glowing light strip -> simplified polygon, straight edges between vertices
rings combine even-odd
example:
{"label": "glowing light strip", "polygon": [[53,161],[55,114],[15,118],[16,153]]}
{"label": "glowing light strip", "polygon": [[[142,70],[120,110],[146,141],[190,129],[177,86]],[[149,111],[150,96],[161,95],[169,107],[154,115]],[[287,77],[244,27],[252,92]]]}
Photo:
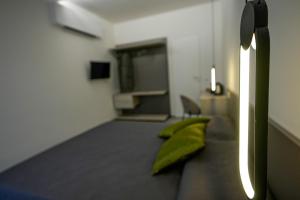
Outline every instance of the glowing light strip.
{"label": "glowing light strip", "polygon": [[254,50],[256,50],[256,38],[254,33],[253,36],[252,40],[251,45]]}
{"label": "glowing light strip", "polygon": [[215,92],[216,90],[216,73],[215,68],[214,66],[211,70],[211,88],[212,92]]}
{"label": "glowing light strip", "polygon": [[240,51],[240,100],[239,123],[239,163],[240,175],[243,187],[249,199],[253,199],[255,194],[250,178],[248,164],[248,147],[249,125],[249,105],[250,83],[250,48],[244,50],[241,46]]}
{"label": "glowing light strip", "polygon": [[56,2],[58,3],[58,4],[64,7],[75,10],[82,10],[82,8],[76,4],[71,2],[72,1],[64,0],[60,0]]}
{"label": "glowing light strip", "polygon": [[70,2],[63,0],[59,0],[58,3],[59,4],[63,6],[69,6],[70,4]]}

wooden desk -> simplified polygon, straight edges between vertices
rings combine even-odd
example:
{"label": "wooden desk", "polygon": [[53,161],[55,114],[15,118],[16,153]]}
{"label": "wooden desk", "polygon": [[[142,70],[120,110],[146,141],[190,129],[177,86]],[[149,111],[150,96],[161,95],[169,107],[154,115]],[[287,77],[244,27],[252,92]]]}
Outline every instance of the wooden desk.
{"label": "wooden desk", "polygon": [[122,93],[123,95],[126,94],[124,95],[138,96],[136,97],[141,96],[159,96],[167,94],[167,90],[156,90],[154,91],[138,91],[127,93]]}
{"label": "wooden desk", "polygon": [[228,95],[216,96],[211,94],[207,94],[207,93],[200,96],[200,106],[203,114],[205,115],[209,115],[213,116],[215,115],[228,116],[229,112],[229,97]]}
{"label": "wooden desk", "polygon": [[165,95],[167,94],[167,90],[158,90],[154,91],[138,91],[127,93],[122,93],[114,95],[114,105],[116,109],[134,109],[140,103],[139,98],[139,97],[148,96],[158,96]]}
{"label": "wooden desk", "polygon": [[[155,91],[138,91],[127,93],[122,93],[114,95],[114,104],[115,108],[121,111],[128,110],[134,110],[138,105],[142,104],[141,97],[162,96],[167,94],[169,92],[166,90],[157,90]],[[116,119],[122,120],[137,121],[145,121],[158,122],[165,121],[169,118],[169,114],[156,114],[141,113],[137,114],[123,114]]]}

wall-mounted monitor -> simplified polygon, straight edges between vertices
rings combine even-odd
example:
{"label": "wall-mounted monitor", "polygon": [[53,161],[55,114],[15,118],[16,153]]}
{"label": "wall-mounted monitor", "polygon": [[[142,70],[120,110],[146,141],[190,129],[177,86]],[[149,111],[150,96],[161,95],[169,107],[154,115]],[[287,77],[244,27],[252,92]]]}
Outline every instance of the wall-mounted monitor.
{"label": "wall-mounted monitor", "polygon": [[91,80],[100,79],[106,79],[110,78],[110,63],[108,62],[91,62],[90,65],[90,78]]}

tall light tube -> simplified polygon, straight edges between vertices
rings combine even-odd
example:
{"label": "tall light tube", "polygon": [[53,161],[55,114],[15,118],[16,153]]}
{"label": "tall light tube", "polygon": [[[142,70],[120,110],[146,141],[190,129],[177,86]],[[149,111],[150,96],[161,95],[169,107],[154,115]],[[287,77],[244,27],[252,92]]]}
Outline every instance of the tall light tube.
{"label": "tall light tube", "polygon": [[212,93],[215,93],[216,89],[216,71],[215,67],[212,67],[211,70],[211,89]]}
{"label": "tall light tube", "polygon": [[239,164],[241,181],[245,191],[248,198],[253,199],[255,194],[250,178],[248,165],[249,153],[248,151],[249,147],[249,140],[248,142],[249,134],[249,109],[250,87],[250,48],[244,50],[242,46],[240,49],[240,99],[239,106],[240,104],[239,115],[239,131],[240,135],[239,140]]}

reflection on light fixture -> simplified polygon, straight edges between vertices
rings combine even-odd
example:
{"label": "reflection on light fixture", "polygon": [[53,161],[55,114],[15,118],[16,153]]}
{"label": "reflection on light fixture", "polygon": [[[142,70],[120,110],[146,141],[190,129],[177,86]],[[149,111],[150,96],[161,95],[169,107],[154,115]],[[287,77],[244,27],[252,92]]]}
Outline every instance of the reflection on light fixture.
{"label": "reflection on light fixture", "polygon": [[68,6],[69,4],[69,2],[64,0],[59,0],[57,3],[63,6]]}
{"label": "reflection on light fixture", "polygon": [[56,2],[58,3],[56,4],[59,4],[61,6],[74,10],[77,12],[82,12],[83,8],[72,2],[68,0],[60,0]]}
{"label": "reflection on light fixture", "polygon": [[77,5],[71,2],[72,1],[64,0],[61,0],[57,1],[58,4],[62,6],[76,10],[77,8],[77,10],[80,9],[78,10],[82,9]]}
{"label": "reflection on light fixture", "polygon": [[216,90],[216,71],[215,67],[212,67],[211,72],[211,91],[213,94]]}
{"label": "reflection on light fixture", "polygon": [[[265,0],[257,0],[253,1],[246,1],[246,5],[244,9],[241,21],[241,36],[240,59],[240,89],[239,112],[239,166],[241,181],[245,192],[248,198],[258,200],[266,199],[267,183],[267,155],[268,133],[268,112],[269,90],[270,39],[268,25],[268,9]],[[256,51],[255,88],[254,129],[254,135],[249,134],[249,123],[250,83],[250,46]],[[254,165],[253,177],[254,183],[251,183],[249,167],[249,148],[249,137],[253,137],[254,141],[253,147],[254,147],[253,157],[251,156]]]}
{"label": "reflection on light fixture", "polygon": [[[242,46],[240,49],[240,99],[239,122],[239,134],[240,132],[239,141],[239,163],[240,173],[242,184],[248,197],[251,199],[253,199],[255,193],[250,179],[248,164],[248,150],[249,146],[248,142],[249,134],[249,106],[250,84],[250,48],[244,50]],[[255,38],[252,39],[255,40]]]}
{"label": "reflection on light fixture", "polygon": [[254,50],[256,50],[256,41],[255,34],[253,34],[253,36],[252,40],[251,45]]}

